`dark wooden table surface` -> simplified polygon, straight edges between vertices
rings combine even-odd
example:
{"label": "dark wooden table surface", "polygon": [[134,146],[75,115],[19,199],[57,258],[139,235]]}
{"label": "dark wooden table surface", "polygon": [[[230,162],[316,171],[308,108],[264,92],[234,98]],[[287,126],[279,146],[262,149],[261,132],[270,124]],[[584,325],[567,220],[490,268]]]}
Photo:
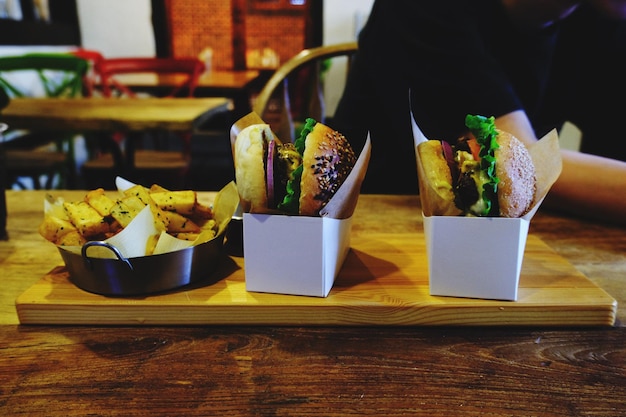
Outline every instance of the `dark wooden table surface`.
{"label": "dark wooden table surface", "polygon": [[[36,230],[41,219],[43,192],[8,191],[9,240],[0,243],[2,289],[0,307],[0,415],[58,415],[71,416],[104,415],[316,416],[411,415],[436,416],[621,416],[626,408],[626,315],[626,230],[541,212],[531,222],[531,231],[619,301],[618,320],[616,327],[590,328],[458,327],[243,327],[235,326],[157,327],[19,326],[13,300],[61,260],[54,247],[42,241]],[[352,233],[422,230],[418,198],[409,196],[361,196]]]}

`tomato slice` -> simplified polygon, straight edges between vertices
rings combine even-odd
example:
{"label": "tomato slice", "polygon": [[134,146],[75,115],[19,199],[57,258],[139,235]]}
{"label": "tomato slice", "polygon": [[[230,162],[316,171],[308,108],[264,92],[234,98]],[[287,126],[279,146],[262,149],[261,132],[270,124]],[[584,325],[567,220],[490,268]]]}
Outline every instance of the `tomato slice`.
{"label": "tomato slice", "polygon": [[480,161],[481,160],[480,153],[480,146],[475,138],[473,136],[467,140],[467,143],[473,156],[476,161]]}

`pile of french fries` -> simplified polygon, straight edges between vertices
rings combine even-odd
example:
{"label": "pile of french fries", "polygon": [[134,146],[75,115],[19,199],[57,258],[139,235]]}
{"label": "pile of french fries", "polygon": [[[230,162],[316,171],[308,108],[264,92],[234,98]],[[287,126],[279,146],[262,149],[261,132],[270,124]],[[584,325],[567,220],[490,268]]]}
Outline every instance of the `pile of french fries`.
{"label": "pile of french fries", "polygon": [[81,246],[87,241],[108,239],[127,227],[137,214],[148,205],[153,215],[156,230],[160,233],[165,232],[179,239],[194,241],[202,232],[205,236],[208,230],[215,235],[217,228],[211,208],[198,201],[196,192],[191,190],[171,191],[155,184],[148,188],[138,184],[111,198],[102,188],[89,191],[81,201],[62,202],[62,210],[56,210],[45,214],[44,219],[39,228],[39,233],[47,240],[61,246]]}

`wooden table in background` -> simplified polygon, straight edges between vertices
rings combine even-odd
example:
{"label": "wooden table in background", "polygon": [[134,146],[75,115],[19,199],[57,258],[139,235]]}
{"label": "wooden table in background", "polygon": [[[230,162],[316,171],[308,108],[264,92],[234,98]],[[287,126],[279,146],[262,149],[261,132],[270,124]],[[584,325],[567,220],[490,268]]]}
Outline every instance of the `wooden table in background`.
{"label": "wooden table in background", "polygon": [[[261,72],[255,70],[237,71],[215,70],[201,74],[194,95],[198,97],[224,97],[232,99],[234,104],[234,118],[236,119],[252,111],[250,102],[255,84],[260,78]],[[161,75],[145,73],[138,73],[134,74],[121,74],[114,77],[127,86],[150,93],[157,93],[161,90],[169,91],[184,81],[185,77],[177,74]]]}
{"label": "wooden table in background", "polygon": [[[251,415],[337,416],[341,415],[428,416],[619,416],[626,410],[626,304],[626,230],[540,211],[533,220],[530,231],[618,301],[617,326],[572,328],[501,326],[340,326],[53,326],[19,325],[14,303],[16,298],[62,261],[57,251],[37,234],[44,192],[8,191],[10,241],[0,243],[3,289],[0,293],[0,415]],[[354,216],[353,238],[384,233],[421,233],[423,228],[417,196],[378,196],[362,195]],[[68,199],[82,198],[84,191],[56,192]]]}
{"label": "wooden table in background", "polygon": [[152,130],[185,131],[192,130],[218,113],[227,110],[231,104],[230,99],[219,97],[213,98],[153,98],[131,99],[71,98],[20,98],[12,99],[8,106],[2,111],[2,120],[13,129],[25,129],[49,131],[137,131]]}

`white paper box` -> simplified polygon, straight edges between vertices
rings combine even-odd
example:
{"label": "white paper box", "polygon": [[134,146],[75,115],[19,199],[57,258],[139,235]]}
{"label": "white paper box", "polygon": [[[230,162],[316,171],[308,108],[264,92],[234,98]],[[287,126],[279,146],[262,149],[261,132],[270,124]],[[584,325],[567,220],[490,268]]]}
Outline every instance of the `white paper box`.
{"label": "white paper box", "polygon": [[530,221],[525,218],[424,216],[424,229],[427,247],[430,294],[435,295],[507,300],[516,301],[517,297],[519,280]]}
{"label": "white paper box", "polygon": [[349,250],[352,218],[342,219],[319,217],[255,214],[243,213],[245,283],[247,291],[323,297],[327,296],[344,261]]}
{"label": "white paper box", "polygon": [[[423,215],[428,261],[430,294],[434,295],[507,300],[516,301],[520,274],[530,222],[540,206],[553,183],[558,179],[562,169],[562,162],[560,154],[558,134],[553,130],[528,148],[536,170],[537,188],[535,192],[534,205],[522,218],[440,216]],[[416,154],[422,207],[428,207],[423,197],[428,194],[421,191],[425,184],[417,146],[427,139],[417,124],[411,111],[411,122]]]}

